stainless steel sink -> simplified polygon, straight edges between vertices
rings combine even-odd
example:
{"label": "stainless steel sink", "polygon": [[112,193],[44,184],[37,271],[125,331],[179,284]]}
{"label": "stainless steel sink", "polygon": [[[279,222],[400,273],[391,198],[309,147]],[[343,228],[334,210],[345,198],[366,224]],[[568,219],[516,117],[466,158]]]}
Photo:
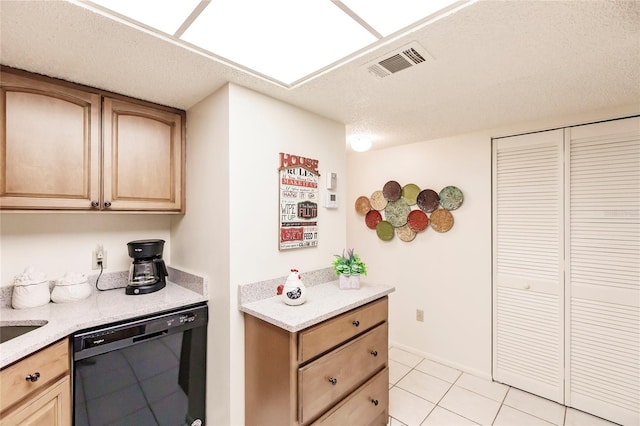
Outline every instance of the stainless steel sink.
{"label": "stainless steel sink", "polygon": [[46,320],[41,322],[31,322],[28,324],[22,324],[4,323],[0,324],[0,344],[5,342],[9,340],[27,333],[36,329],[46,324]]}

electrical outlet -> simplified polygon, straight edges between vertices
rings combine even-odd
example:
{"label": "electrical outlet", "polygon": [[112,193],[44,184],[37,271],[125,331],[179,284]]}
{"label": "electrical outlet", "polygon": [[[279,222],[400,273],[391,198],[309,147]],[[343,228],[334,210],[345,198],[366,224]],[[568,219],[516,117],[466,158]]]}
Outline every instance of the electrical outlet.
{"label": "electrical outlet", "polygon": [[416,321],[423,322],[424,322],[424,311],[420,309],[417,309],[416,312]]}
{"label": "electrical outlet", "polygon": [[99,262],[101,261],[102,265],[102,269],[106,269],[107,265],[107,252],[103,248],[102,244],[98,244],[96,248],[93,252],[92,261],[92,269],[96,270],[97,269],[101,269]]}

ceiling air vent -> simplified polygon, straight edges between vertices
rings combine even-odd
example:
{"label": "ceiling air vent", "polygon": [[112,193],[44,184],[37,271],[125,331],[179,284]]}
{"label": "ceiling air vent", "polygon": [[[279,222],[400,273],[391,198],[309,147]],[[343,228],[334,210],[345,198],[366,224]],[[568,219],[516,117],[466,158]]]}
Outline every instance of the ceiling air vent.
{"label": "ceiling air vent", "polygon": [[374,75],[380,78],[386,77],[390,75],[432,59],[426,50],[416,42],[413,42],[386,55],[382,58],[378,58],[373,62],[366,65],[367,70]]}

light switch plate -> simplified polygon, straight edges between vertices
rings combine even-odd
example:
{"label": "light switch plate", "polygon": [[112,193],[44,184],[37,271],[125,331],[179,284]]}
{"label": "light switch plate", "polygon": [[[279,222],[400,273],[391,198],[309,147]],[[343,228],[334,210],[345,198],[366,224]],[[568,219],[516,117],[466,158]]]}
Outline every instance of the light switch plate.
{"label": "light switch plate", "polygon": [[327,189],[330,190],[335,190],[337,186],[337,173],[333,172],[328,172],[326,178],[327,182],[326,180]]}

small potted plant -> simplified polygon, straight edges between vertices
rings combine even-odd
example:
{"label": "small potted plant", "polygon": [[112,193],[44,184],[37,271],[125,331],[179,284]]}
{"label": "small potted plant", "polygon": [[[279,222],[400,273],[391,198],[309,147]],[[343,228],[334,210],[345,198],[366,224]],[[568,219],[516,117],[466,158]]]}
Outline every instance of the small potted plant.
{"label": "small potted plant", "polygon": [[353,248],[343,251],[342,255],[335,255],[335,259],[333,262],[333,267],[335,272],[339,278],[340,288],[343,289],[360,289],[360,275],[367,275],[367,269],[365,263],[360,259],[359,255],[355,253]]}

